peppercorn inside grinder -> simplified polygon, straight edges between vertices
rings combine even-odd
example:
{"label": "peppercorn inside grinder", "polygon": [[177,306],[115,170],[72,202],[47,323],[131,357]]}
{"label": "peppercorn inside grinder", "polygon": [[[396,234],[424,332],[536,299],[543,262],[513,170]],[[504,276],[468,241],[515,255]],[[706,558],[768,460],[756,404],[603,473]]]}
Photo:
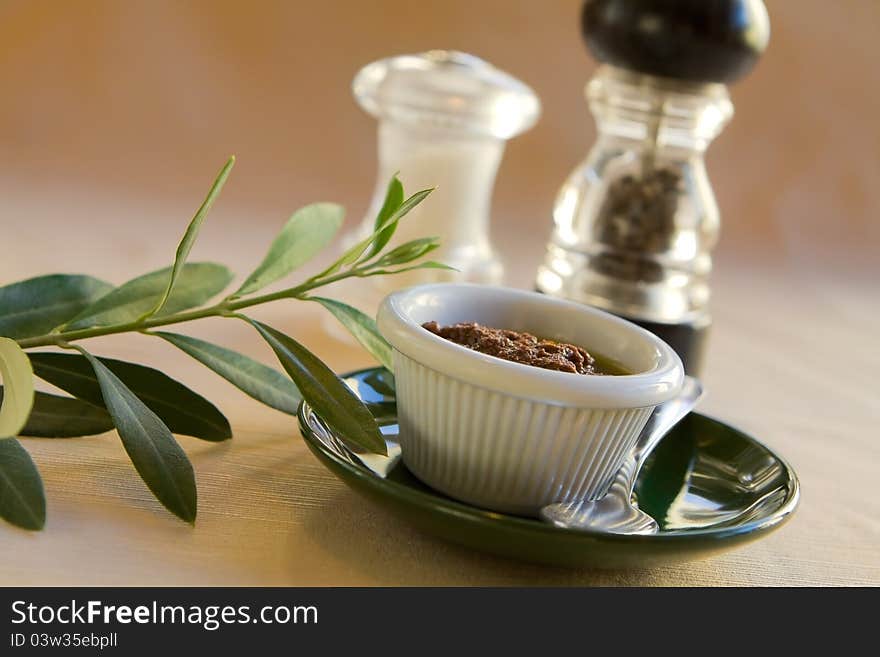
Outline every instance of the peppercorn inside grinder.
{"label": "peppercorn inside grinder", "polygon": [[597,125],[598,139],[588,155],[563,184],[553,210],[554,227],[543,264],[538,269],[536,285],[541,292],[593,305],[631,320],[657,334],[679,353],[689,374],[699,374],[710,320],[709,312],[711,253],[719,235],[720,217],[702,155],[734,113],[725,85],[748,73],[769,41],[769,19],[761,0],[586,0],[581,13],[583,36],[589,50],[602,64],[585,89]]}

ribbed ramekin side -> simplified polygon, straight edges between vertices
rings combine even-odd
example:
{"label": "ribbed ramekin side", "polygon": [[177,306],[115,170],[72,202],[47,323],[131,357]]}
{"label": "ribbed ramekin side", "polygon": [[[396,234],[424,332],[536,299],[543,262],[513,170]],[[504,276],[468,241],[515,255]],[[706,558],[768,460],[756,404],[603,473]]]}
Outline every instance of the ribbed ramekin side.
{"label": "ribbed ramekin side", "polygon": [[596,409],[559,406],[519,398],[477,386],[426,367],[395,350],[394,355],[402,454],[407,467],[427,484],[451,496],[480,506],[517,513],[533,513],[542,506],[553,502],[598,497],[605,492],[625,455],[631,448],[651,409]]}

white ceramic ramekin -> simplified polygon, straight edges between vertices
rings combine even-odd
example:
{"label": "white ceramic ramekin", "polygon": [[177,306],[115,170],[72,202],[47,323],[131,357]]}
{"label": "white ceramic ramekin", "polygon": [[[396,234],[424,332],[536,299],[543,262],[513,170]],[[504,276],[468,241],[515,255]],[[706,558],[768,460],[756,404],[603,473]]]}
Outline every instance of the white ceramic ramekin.
{"label": "white ceramic ramekin", "polygon": [[[389,295],[381,304],[377,319],[380,331],[393,347],[402,457],[408,469],[428,485],[452,497],[487,509],[532,516],[545,504],[598,498],[604,495],[655,406],[679,393],[684,374],[680,359],[668,345],[640,327],[597,309],[536,293],[491,286],[440,283],[412,287]],[[542,338],[571,343],[616,360],[635,375],[593,376],[552,371],[484,355],[434,335],[420,325],[433,320],[442,325],[468,322],[532,333]]]}

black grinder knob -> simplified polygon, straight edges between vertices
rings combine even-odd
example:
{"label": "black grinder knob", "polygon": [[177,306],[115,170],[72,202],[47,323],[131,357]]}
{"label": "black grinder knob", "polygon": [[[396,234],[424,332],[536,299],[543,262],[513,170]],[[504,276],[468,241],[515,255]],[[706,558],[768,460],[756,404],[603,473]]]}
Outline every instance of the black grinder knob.
{"label": "black grinder knob", "polygon": [[581,15],[583,37],[589,49],[598,60],[619,67],[647,74],[695,82],[732,82],[750,71],[769,42],[770,26],[766,8],[761,0],[585,0]]}

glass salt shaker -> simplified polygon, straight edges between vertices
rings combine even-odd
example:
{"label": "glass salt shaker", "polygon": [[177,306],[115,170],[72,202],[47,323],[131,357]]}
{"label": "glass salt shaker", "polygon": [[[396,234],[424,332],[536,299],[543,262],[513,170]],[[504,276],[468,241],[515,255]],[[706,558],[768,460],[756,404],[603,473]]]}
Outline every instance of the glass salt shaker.
{"label": "glass salt shaker", "polygon": [[679,353],[689,374],[699,373],[709,322],[711,251],[719,237],[720,217],[703,159],[703,153],[734,113],[725,84],[749,72],[769,40],[769,19],[761,0],[587,0],[582,7],[582,31],[589,50],[603,63],[585,90],[599,132],[595,146],[562,186],[553,209],[554,229],[535,283],[540,291],[594,305],[640,324],[663,338]]}
{"label": "glass salt shaker", "polygon": [[438,236],[442,245],[431,257],[458,270],[454,271],[431,269],[359,281],[358,297],[353,303],[368,313],[374,313],[381,298],[395,289],[416,283],[450,280],[495,284],[502,280],[503,266],[490,242],[489,230],[491,195],[506,141],[532,127],[540,115],[540,101],[528,86],[476,56],[454,51],[438,50],[418,54],[397,56],[371,63],[361,70],[353,81],[353,94],[362,108],[378,119],[378,173],[372,201],[360,226],[345,240],[349,245],[371,233],[390,179],[397,172],[408,194],[428,187],[436,190],[401,222],[389,247],[419,237]]}

